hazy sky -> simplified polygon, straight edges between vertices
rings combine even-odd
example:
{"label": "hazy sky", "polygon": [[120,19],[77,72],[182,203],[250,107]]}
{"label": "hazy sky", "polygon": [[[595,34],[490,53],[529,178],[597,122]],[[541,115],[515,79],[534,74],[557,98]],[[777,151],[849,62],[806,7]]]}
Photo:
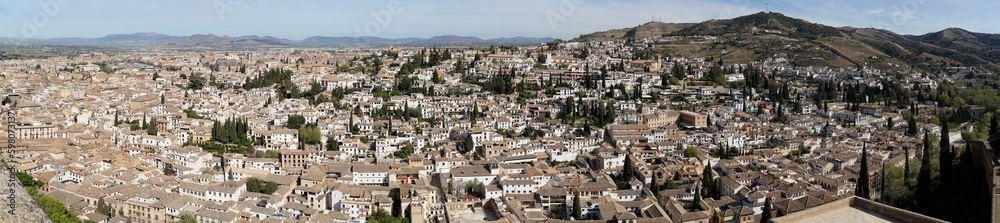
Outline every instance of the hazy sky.
{"label": "hazy sky", "polygon": [[729,18],[764,11],[766,3],[769,10],[827,25],[883,28],[904,34],[921,34],[938,31],[950,27],[959,27],[978,32],[1000,33],[1000,26],[992,25],[1000,1],[988,0],[756,0],[516,0],[491,1],[469,0],[368,0],[346,1],[320,0],[165,0],[161,1],[145,0],[15,0],[0,5],[0,37],[18,38],[100,37],[109,34],[123,34],[141,32],[153,32],[171,35],[211,34],[232,36],[255,35],[297,39],[313,36],[374,36],[394,38],[446,35],[478,36],[485,38],[522,36],[537,37],[573,38],[581,34],[616,28],[632,27],[655,19],[665,22],[698,22],[711,19]]}

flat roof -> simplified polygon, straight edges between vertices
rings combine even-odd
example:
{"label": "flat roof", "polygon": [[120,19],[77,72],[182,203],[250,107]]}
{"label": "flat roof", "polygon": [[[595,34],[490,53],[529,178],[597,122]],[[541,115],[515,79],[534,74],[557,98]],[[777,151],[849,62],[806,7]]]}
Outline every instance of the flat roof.
{"label": "flat roof", "polygon": [[853,196],[848,198],[842,199],[814,207],[795,212],[769,221],[773,223],[783,223],[787,222],[802,223],[852,222],[897,222],[920,223],[944,223],[945,221],[920,214],[882,204]]}

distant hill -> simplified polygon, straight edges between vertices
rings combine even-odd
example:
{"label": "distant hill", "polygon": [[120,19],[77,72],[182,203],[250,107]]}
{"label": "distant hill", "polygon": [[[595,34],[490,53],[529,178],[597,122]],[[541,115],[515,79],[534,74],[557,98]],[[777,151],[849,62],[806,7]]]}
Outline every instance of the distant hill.
{"label": "distant hill", "polygon": [[445,35],[443,36],[437,36],[429,38],[402,38],[392,39],[376,37],[325,37],[319,36],[309,37],[299,42],[293,43],[293,45],[312,46],[345,46],[368,45],[387,45],[391,44],[402,45],[477,45],[504,44],[539,44],[549,42],[554,38],[541,38],[521,37],[505,38],[483,39],[472,36],[465,36]]}
{"label": "distant hill", "polygon": [[276,38],[261,38],[256,36],[240,37],[233,38],[226,36],[219,37],[211,34],[203,35],[198,34],[177,40],[165,43],[166,46],[177,47],[250,47],[273,46],[287,46],[288,44]]}
{"label": "distant hill", "polygon": [[762,12],[730,19],[712,20],[694,24],[678,24],[651,22],[636,27],[611,30],[582,35],[573,41],[596,41],[637,39],[667,36],[683,37],[714,36],[719,39],[715,41],[676,41],[657,44],[659,49],[672,54],[719,57],[732,62],[751,61],[781,55],[791,60],[794,65],[809,66],[821,66],[893,68],[897,66],[912,67],[921,67],[929,65],[978,66],[1000,72],[1000,35],[977,33],[957,28],[951,28],[938,32],[915,36],[905,36],[886,30],[866,28],[842,27],[838,28],[786,16],[782,14]]}
{"label": "distant hill", "polygon": [[675,32],[696,25],[693,23],[672,23],[650,22],[636,27],[610,30],[581,35],[571,41],[603,41],[612,40],[635,39],[639,39],[653,37],[660,37],[669,35]]}
{"label": "distant hill", "polygon": [[23,39],[18,41],[40,44],[67,45],[129,46],[155,46],[178,47],[219,47],[228,48],[300,46],[311,47],[336,47],[363,46],[367,45],[378,46],[394,44],[398,45],[437,46],[467,46],[501,44],[530,45],[551,42],[553,38],[514,37],[508,38],[483,39],[472,36],[464,36],[446,35],[427,38],[400,38],[394,39],[375,37],[335,37],[317,36],[309,37],[299,41],[266,36],[262,37],[254,35],[237,37],[217,36],[210,34],[197,34],[185,37],[164,35],[155,33],[136,33],[132,34],[113,34],[98,38],[67,38],[45,39]]}
{"label": "distant hill", "polygon": [[135,33],[133,34],[114,34],[105,36],[97,39],[97,41],[109,43],[151,43],[163,41],[173,41],[181,39],[182,37],[171,36],[155,33]]}

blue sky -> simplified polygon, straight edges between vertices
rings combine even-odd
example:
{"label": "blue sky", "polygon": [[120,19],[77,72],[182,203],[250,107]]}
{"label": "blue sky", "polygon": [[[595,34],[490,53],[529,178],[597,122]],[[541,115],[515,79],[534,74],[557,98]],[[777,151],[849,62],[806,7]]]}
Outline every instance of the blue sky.
{"label": "blue sky", "polygon": [[1000,2],[991,0],[831,0],[818,1],[786,0],[516,0],[490,1],[468,0],[360,0],[356,1],[300,0],[267,1],[261,0],[97,0],[91,1],[69,0],[5,1],[0,8],[0,36],[20,38],[98,37],[110,34],[153,32],[171,35],[211,34],[232,36],[255,35],[297,39],[313,36],[356,36],[363,35],[393,38],[447,35],[477,36],[485,38],[524,36],[537,37],[572,38],[582,34],[609,29],[631,27],[656,19],[665,22],[699,22],[704,20],[730,18],[762,11],[766,8],[791,16],[829,25],[882,28],[905,34],[921,34],[938,31],[950,27],[959,27],[978,32],[1000,33],[1000,27],[989,24],[996,18],[990,9],[1000,8]]}

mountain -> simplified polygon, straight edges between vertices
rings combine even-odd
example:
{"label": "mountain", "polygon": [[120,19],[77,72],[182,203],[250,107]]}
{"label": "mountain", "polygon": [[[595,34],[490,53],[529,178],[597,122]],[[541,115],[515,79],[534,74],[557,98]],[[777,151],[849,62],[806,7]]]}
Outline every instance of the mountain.
{"label": "mountain", "polygon": [[688,36],[698,35],[709,36],[717,36],[729,34],[750,33],[768,32],[775,33],[783,33],[788,36],[814,39],[816,38],[842,35],[836,28],[820,24],[813,23],[800,19],[788,17],[778,13],[763,13],[763,12],[731,19],[717,20],[709,20],[675,32],[671,35]]}
{"label": "mountain", "polygon": [[165,41],[172,41],[181,39],[183,37],[171,36],[155,33],[135,33],[133,34],[113,34],[98,38],[96,40],[101,42],[112,43],[147,43]]}
{"label": "mountain", "polygon": [[450,35],[436,36],[429,38],[399,38],[393,39],[367,36],[357,37],[338,37],[312,36],[299,41],[268,36],[261,37],[255,35],[235,37],[221,36],[216,36],[212,34],[197,34],[185,37],[179,36],[172,36],[154,33],[135,33],[133,34],[113,34],[98,38],[66,38],[44,39],[21,39],[16,41],[38,44],[63,45],[83,45],[143,47],[148,46],[185,47],[219,47],[228,48],[302,46],[307,47],[338,47],[361,46],[381,46],[393,44],[398,45],[433,46],[465,46],[503,44],[539,44],[551,42],[554,38],[542,38],[522,37],[483,39],[472,36],[462,36]]}
{"label": "mountain", "polygon": [[263,38],[255,36],[248,36],[232,38],[227,36],[223,36],[221,37],[210,34],[205,35],[197,34],[185,38],[165,43],[166,46],[175,47],[253,47],[276,46],[287,46],[290,45],[277,38]]}
{"label": "mountain", "polygon": [[[710,57],[718,57],[730,62],[746,62],[781,56],[788,58],[793,65],[804,66],[865,67],[892,69],[903,67],[935,69],[948,66],[976,66],[1000,72],[1000,35],[977,33],[957,28],[951,28],[938,32],[915,36],[902,35],[886,30],[869,28],[833,27],[775,13],[762,12],[730,19],[711,20],[693,24],[678,24],[651,22],[636,27],[611,30],[582,35],[573,41],[597,41],[639,39],[650,37],[679,37],[672,41],[656,43],[657,50],[673,54]],[[700,36],[715,36],[714,40],[706,41]],[[942,70],[928,70],[938,72]]]}
{"label": "mountain", "polygon": [[603,41],[612,40],[635,39],[639,39],[653,37],[661,37],[672,33],[695,25],[694,23],[672,23],[650,22],[636,27],[611,30],[582,35],[581,36],[571,41]]}

